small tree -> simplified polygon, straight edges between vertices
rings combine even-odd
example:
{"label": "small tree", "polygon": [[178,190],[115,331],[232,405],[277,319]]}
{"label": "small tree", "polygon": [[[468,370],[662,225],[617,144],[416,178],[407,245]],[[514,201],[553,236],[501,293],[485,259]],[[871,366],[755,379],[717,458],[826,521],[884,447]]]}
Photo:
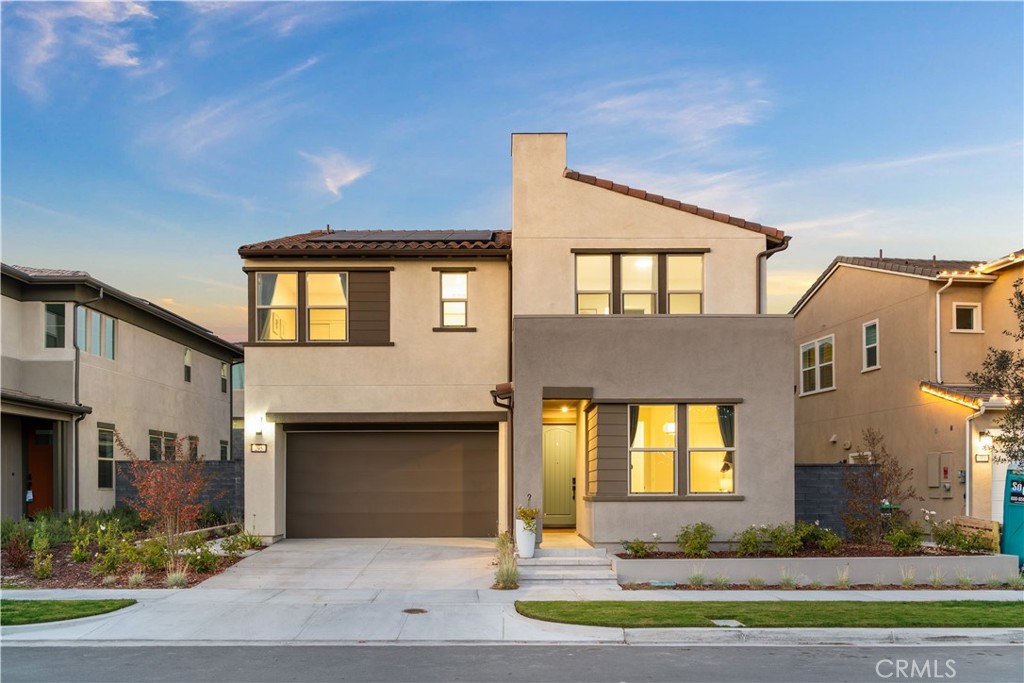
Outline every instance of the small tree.
{"label": "small tree", "polygon": [[1024,280],[1018,278],[1013,285],[1013,292],[1009,301],[1017,321],[1017,329],[1003,332],[1017,342],[1014,349],[998,349],[990,347],[979,371],[967,373],[968,380],[995,395],[1009,399],[1009,405],[995,423],[1002,433],[994,437],[993,441],[996,448],[995,460],[1008,461],[1011,468],[1024,468],[1024,288]]}
{"label": "small tree", "polygon": [[[872,428],[868,428],[862,432],[863,444],[859,449],[869,451],[873,457],[873,464],[865,466],[847,466],[844,472],[844,486],[847,494],[846,511],[841,515],[848,532],[855,541],[868,543],[880,542],[893,524],[901,524],[908,516],[905,510],[900,509],[907,500],[922,500],[910,483],[914,470],[904,468],[897,457],[887,451],[882,433]],[[891,517],[887,519],[882,516],[882,502],[889,502]]]}
{"label": "small tree", "polygon": [[176,438],[173,443],[173,457],[158,461],[140,460],[133,450],[126,444],[119,433],[114,431],[115,441],[120,451],[129,458],[128,481],[135,488],[136,496],[129,501],[129,505],[138,512],[142,520],[149,523],[164,536],[169,556],[168,572],[183,571],[186,563],[179,553],[183,546],[183,534],[194,526],[203,508],[201,497],[208,483],[202,456],[193,459],[190,453],[193,442],[186,437]]}

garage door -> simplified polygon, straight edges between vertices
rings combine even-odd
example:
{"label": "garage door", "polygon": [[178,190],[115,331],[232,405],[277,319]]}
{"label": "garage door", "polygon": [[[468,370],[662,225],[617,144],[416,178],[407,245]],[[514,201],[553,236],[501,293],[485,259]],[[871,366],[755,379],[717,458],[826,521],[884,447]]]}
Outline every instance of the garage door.
{"label": "garage door", "polygon": [[496,534],[498,490],[497,431],[376,431],[372,432],[294,432],[287,434],[286,511],[286,535],[293,538],[367,537],[484,537]]}

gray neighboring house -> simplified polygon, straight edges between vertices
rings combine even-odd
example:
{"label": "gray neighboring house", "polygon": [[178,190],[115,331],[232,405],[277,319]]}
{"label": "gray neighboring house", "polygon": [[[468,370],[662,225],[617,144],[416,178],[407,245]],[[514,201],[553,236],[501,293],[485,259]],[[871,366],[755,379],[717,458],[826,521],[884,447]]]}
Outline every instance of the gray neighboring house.
{"label": "gray neighboring house", "polygon": [[485,536],[510,527],[515,506],[530,502],[543,509],[543,526],[567,529],[593,545],[612,546],[627,538],[673,538],[681,525],[703,520],[715,524],[721,540],[754,523],[793,521],[793,319],[764,313],[766,260],[790,241],[780,230],[567,169],[565,134],[517,134],[512,137],[512,230],[317,230],[240,247],[249,283],[249,340],[246,346],[246,525],[265,538],[371,536]]}
{"label": "gray neighboring house", "polygon": [[116,461],[124,459],[113,443],[115,428],[140,457],[158,457],[178,437],[192,437],[196,450],[211,460],[230,459],[231,365],[242,359],[242,350],[201,327],[161,307],[107,285],[84,272],[2,265],[2,465],[2,515],[12,518],[49,509],[58,511],[113,509],[118,486]]}

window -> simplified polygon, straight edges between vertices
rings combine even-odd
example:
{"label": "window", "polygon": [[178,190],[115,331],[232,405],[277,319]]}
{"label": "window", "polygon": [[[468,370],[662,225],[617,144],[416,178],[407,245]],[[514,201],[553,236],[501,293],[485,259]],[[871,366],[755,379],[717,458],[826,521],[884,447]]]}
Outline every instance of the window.
{"label": "window", "polygon": [[576,285],[577,295],[576,309],[578,314],[585,315],[607,315],[611,313],[612,284],[612,256],[608,254],[576,255]]}
{"label": "window", "polygon": [[261,341],[296,341],[297,299],[298,278],[296,273],[256,273],[256,319],[257,339]]}
{"label": "window", "polygon": [[674,494],[676,490],[676,407],[672,405],[629,405],[629,494]]}
{"label": "window", "polygon": [[96,311],[83,307],[78,307],[76,314],[76,346],[79,350],[111,360],[115,360],[116,342],[116,319]]}
{"label": "window", "polygon": [[177,437],[175,433],[165,432],[154,430],[149,431],[150,460],[176,460],[176,441]]}
{"label": "window", "polygon": [[878,321],[874,320],[863,325],[863,371],[880,368],[879,360],[878,343]]}
{"label": "window", "polygon": [[958,332],[982,332],[981,317],[981,305],[969,303],[953,303],[953,331]]}
{"label": "window", "polygon": [[219,452],[221,461],[226,461],[230,459],[229,448],[229,442],[222,440],[219,443]]}
{"label": "window", "polygon": [[576,254],[576,312],[582,315],[634,314],[647,315],[662,313],[675,314],[699,314],[703,312],[704,253],[684,253],[653,252],[649,253],[593,254]]}
{"label": "window", "polygon": [[228,363],[221,363],[220,384],[222,393],[227,393],[228,389],[229,375]]}
{"label": "window", "polygon": [[309,341],[346,341],[348,337],[348,273],[306,273],[308,327],[307,332]]}
{"label": "window", "polygon": [[833,352],[834,336],[829,336],[804,344],[800,347],[801,361],[801,395],[813,393],[834,388],[833,363]]}
{"label": "window", "polygon": [[45,348],[64,348],[65,344],[65,306],[62,302],[55,304],[45,304]]}
{"label": "window", "polygon": [[441,292],[441,327],[468,327],[468,272],[440,272]]}
{"label": "window", "polygon": [[232,390],[244,390],[244,363],[239,363],[231,366]]}
{"label": "window", "polygon": [[192,435],[187,437],[189,448],[189,460],[195,461],[199,459],[199,437]]}
{"label": "window", "polygon": [[734,493],[735,405],[687,405],[687,432],[688,490],[690,494]]}
{"label": "window", "polygon": [[100,423],[98,430],[98,459],[97,486],[101,489],[112,489],[114,480],[114,425]]}
{"label": "window", "polygon": [[192,350],[186,348],[184,355],[184,381],[190,383],[192,376]]}
{"label": "window", "polygon": [[703,255],[667,255],[667,264],[668,314],[700,314],[703,310]]}

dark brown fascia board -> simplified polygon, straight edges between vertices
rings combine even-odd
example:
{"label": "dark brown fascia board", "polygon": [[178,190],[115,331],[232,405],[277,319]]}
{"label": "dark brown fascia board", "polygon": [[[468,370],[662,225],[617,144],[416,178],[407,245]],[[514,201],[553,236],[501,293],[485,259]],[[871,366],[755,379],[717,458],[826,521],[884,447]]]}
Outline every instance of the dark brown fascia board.
{"label": "dark brown fascia board", "polygon": [[[244,354],[241,347],[218,337],[211,332],[182,317],[160,308],[151,303],[110,286],[90,276],[37,276],[26,274],[4,263],[2,269],[3,279],[12,278],[20,284],[19,296],[14,296],[13,288],[5,285],[2,293],[20,301],[61,301],[79,304],[96,298],[102,288],[104,298],[87,304],[91,308],[106,313],[154,333],[222,360],[241,360]],[[107,297],[120,305],[112,305],[106,301]]]}
{"label": "dark brown fascia board", "polygon": [[358,343],[348,342],[325,342],[327,341],[314,342],[282,341],[278,342],[257,341],[253,342],[244,342],[239,345],[243,348],[276,347],[363,347],[376,346],[380,347],[395,346],[395,342],[362,342]]}
{"label": "dark brown fascia board", "polygon": [[414,250],[404,249],[362,251],[358,250],[319,250],[311,254],[309,249],[275,249],[271,250],[259,249],[238,249],[239,256],[243,258],[290,258],[308,258],[312,259],[339,258],[371,259],[378,258],[419,258],[423,257],[436,258],[460,258],[465,257],[484,258],[488,257],[505,258],[511,250],[510,246],[480,249],[463,249],[457,250],[437,248],[419,249]]}
{"label": "dark brown fascia board", "polygon": [[433,267],[431,271],[438,272],[468,272],[477,271],[476,267],[469,266],[463,267],[451,266],[453,267]]}
{"label": "dark brown fascia board", "polygon": [[14,394],[5,391],[0,393],[0,399],[4,402],[28,407],[41,408],[77,415],[85,415],[90,414],[94,411],[91,406],[69,404],[64,402],[42,398],[32,397]]}
{"label": "dark brown fascia board", "polygon": [[[303,265],[301,270],[306,271],[335,271],[339,270],[369,272],[388,272],[396,270],[394,266],[347,266],[339,264],[323,265]],[[242,271],[246,273],[255,272],[277,272],[283,269],[279,266],[271,264],[256,266],[243,266]],[[283,270],[297,270],[293,268],[285,268]]]}
{"label": "dark brown fascia board", "polygon": [[573,248],[569,250],[575,254],[685,254],[697,254],[710,253],[711,248]]}
{"label": "dark brown fascia board", "polygon": [[557,400],[562,399],[566,400],[593,399],[593,387],[552,387],[544,386],[542,389],[542,399],[549,400]]}
{"label": "dark brown fascia board", "polygon": [[434,332],[477,332],[477,327],[435,327],[431,330]]}
{"label": "dark brown fascia board", "polygon": [[428,424],[432,425],[453,424],[487,424],[508,421],[508,411],[462,411],[460,412],[401,412],[379,413],[329,412],[267,412],[266,417],[267,422],[290,425],[334,425],[343,424],[347,425],[360,424]]}
{"label": "dark brown fascia board", "polygon": [[678,502],[682,503],[689,502],[739,502],[745,500],[745,496],[732,494],[718,495],[706,495],[702,494],[673,496],[661,495],[611,495],[603,496],[599,494],[582,496],[584,501],[597,503],[606,502]]}

